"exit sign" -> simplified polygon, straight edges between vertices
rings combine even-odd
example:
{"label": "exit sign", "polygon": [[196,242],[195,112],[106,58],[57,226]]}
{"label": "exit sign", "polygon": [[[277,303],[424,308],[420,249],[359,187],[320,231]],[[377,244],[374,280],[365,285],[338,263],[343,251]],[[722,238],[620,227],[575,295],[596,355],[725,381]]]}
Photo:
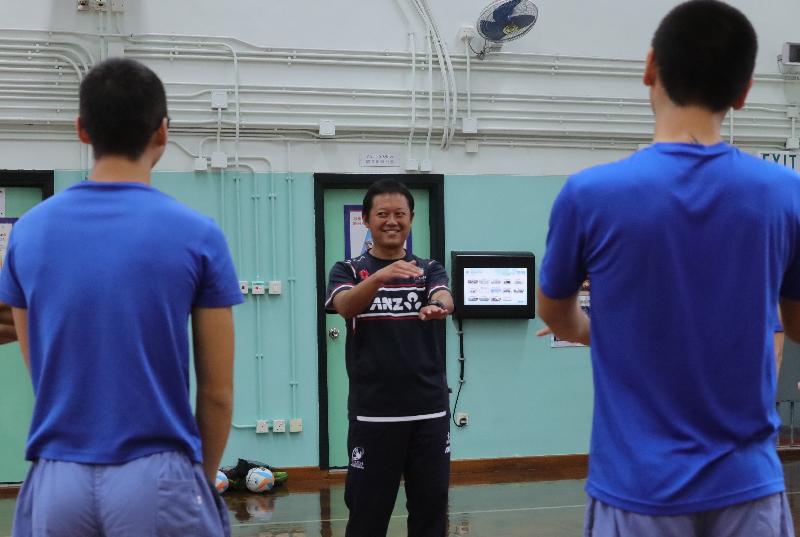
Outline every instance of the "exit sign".
{"label": "exit sign", "polygon": [[762,159],[778,163],[790,168],[797,170],[797,166],[800,165],[798,161],[798,152],[790,151],[759,151],[759,155]]}

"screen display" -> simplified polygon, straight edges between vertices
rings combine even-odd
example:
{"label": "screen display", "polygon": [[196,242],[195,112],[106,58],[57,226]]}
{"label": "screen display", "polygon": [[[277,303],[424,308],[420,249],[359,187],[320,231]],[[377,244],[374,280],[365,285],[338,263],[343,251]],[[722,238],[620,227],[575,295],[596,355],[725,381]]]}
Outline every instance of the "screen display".
{"label": "screen display", "polygon": [[473,306],[528,306],[528,267],[463,267],[464,282],[463,286],[464,294],[464,305]]}

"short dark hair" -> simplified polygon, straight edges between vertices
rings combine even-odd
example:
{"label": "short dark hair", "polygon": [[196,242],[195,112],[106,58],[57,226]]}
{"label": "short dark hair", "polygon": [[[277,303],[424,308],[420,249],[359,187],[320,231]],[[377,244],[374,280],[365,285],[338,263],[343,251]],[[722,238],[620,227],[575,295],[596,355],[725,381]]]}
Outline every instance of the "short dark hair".
{"label": "short dark hair", "polygon": [[714,112],[720,112],[730,108],[744,92],[753,74],[758,44],[755,30],[745,15],[735,8],[718,0],[690,0],[672,9],[662,20],[653,37],[652,45],[655,62],[662,83],[669,98],[679,106],[695,105],[704,107]]}
{"label": "short dark hair", "polygon": [[406,197],[411,213],[414,211],[414,198],[406,185],[398,181],[391,179],[381,179],[370,186],[364,197],[362,207],[362,213],[368,216],[372,208],[374,196],[383,194],[401,194]]}
{"label": "short dark hair", "polygon": [[121,58],[112,58],[99,63],[89,71],[80,85],[79,112],[81,125],[88,133],[96,158],[111,154],[123,156],[135,161],[141,157],[151,137],[167,116],[166,94],[162,82],[152,70],[137,61]]}

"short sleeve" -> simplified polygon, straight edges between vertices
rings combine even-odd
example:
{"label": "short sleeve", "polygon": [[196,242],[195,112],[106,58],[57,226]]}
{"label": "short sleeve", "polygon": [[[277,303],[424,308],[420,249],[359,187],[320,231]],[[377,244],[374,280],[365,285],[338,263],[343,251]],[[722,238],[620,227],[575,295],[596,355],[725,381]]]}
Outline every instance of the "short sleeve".
{"label": "short sleeve", "polygon": [[27,308],[27,303],[22,286],[19,280],[16,268],[16,247],[14,237],[13,228],[8,247],[0,274],[0,301],[17,308]]}
{"label": "short sleeve", "polygon": [[794,229],[790,236],[795,238],[798,243],[790,245],[793,256],[785,272],[780,291],[780,295],[792,300],[800,300],[800,217],[796,216],[793,219]]}
{"label": "short sleeve", "polygon": [[451,293],[449,286],[449,279],[445,269],[438,261],[431,260],[427,266],[426,275],[426,287],[427,285],[426,296],[429,300],[433,294],[439,291],[444,290]]}
{"label": "short sleeve", "polygon": [[193,307],[212,308],[227,307],[242,303],[243,299],[235,270],[225,237],[218,226],[212,225],[202,245],[200,254],[203,264],[200,282],[195,297]]}
{"label": "short sleeve", "polygon": [[348,262],[337,262],[332,268],[329,275],[329,279],[324,307],[327,313],[337,313],[333,305],[334,298],[340,293],[354,287],[357,283],[355,271],[352,264]]}
{"label": "short sleeve", "polygon": [[568,181],[555,200],[551,212],[545,254],[541,265],[540,276],[540,287],[542,292],[551,299],[562,299],[574,295],[579,289],[586,276],[586,270],[583,260],[583,253],[584,241],[578,214],[574,190]]}

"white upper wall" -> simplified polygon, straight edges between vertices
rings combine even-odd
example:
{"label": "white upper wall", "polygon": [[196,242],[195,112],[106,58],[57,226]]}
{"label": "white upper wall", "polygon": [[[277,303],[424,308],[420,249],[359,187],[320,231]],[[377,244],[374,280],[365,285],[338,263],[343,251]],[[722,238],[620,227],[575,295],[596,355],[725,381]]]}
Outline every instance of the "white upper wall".
{"label": "white upper wall", "polygon": [[[137,33],[185,34],[235,37],[263,47],[294,47],[338,50],[406,50],[408,29],[423,34],[425,28],[407,0],[386,0],[371,2],[360,0],[294,0],[290,2],[195,0],[126,0],[126,11],[123,16],[125,32]],[[524,38],[505,46],[508,52],[574,55],[642,60],[658,22],[679,1],[669,0],[535,0],[540,16],[535,28]],[[800,18],[800,3],[793,0],[736,0],[728,2],[746,14],[757,30],[760,41],[757,72],[777,73],[776,58],[784,41],[800,41],[797,23]],[[30,0],[26,2],[3,2],[3,27],[35,29],[97,31],[93,14],[75,12],[75,0]],[[429,2],[443,35],[453,49],[461,47],[455,36],[462,25],[474,25],[481,11],[491,0],[438,0]]]}
{"label": "white upper wall", "polygon": [[[291,165],[298,171],[369,172],[401,172],[404,168],[363,169],[358,161],[365,151],[393,151],[404,164],[409,157],[422,161],[429,156],[435,173],[510,173],[540,175],[570,173],[586,165],[624,156],[647,140],[653,122],[639,73],[653,32],[662,16],[679,1],[601,0],[595,1],[535,0],[541,16],[532,32],[482,61],[471,57],[471,106],[480,128],[477,135],[461,134],[461,120],[466,114],[466,58],[463,44],[456,37],[459,27],[473,24],[489,0],[439,0],[431,3],[432,13],[451,55],[459,95],[457,121],[446,123],[444,85],[435,55],[433,78],[433,128],[429,151],[425,143],[429,122],[424,27],[410,0],[385,0],[381,2],[302,0],[290,2],[195,0],[125,0],[127,10],[119,16],[76,11],[76,0],[32,0],[26,3],[4,2],[4,29],[0,29],[0,48],[17,40],[35,51],[8,52],[4,58],[18,62],[9,68],[0,61],[0,148],[7,168],[85,168],[87,161],[70,134],[69,123],[76,114],[77,75],[63,59],[55,76],[52,58],[40,54],[71,43],[84,49],[96,59],[105,56],[107,46],[96,33],[187,35],[184,43],[109,38],[129,56],[142,60],[156,70],[168,86],[174,139],[188,151],[172,146],[159,166],[163,169],[191,170],[194,155],[210,156],[217,128],[217,117],[208,104],[212,88],[228,91],[230,105],[222,115],[220,148],[232,161],[236,126],[234,94],[237,75],[240,94],[240,156],[267,156],[278,170]],[[781,148],[792,131],[785,107],[800,103],[798,81],[780,78],[775,60],[784,41],[800,41],[795,21],[800,20],[800,4],[795,0],[773,0],[768,7],[754,0],[730,1],[751,19],[760,37],[756,84],[747,109],[735,115],[734,140],[749,150]],[[14,85],[45,84],[48,98],[28,101],[6,90]],[[324,118],[335,122],[338,138],[314,142],[311,136]],[[293,163],[286,162],[284,142],[272,139],[277,133],[297,138]],[[455,128],[449,149],[438,149],[445,123]],[[416,34],[416,74],[412,85],[409,32]],[[417,113],[411,151],[406,144],[411,124],[412,88]],[[479,141],[479,153],[465,154],[465,138]],[[237,72],[229,48],[239,53]],[[224,42],[226,46],[210,45],[202,41]],[[81,37],[56,31],[81,32]]]}

